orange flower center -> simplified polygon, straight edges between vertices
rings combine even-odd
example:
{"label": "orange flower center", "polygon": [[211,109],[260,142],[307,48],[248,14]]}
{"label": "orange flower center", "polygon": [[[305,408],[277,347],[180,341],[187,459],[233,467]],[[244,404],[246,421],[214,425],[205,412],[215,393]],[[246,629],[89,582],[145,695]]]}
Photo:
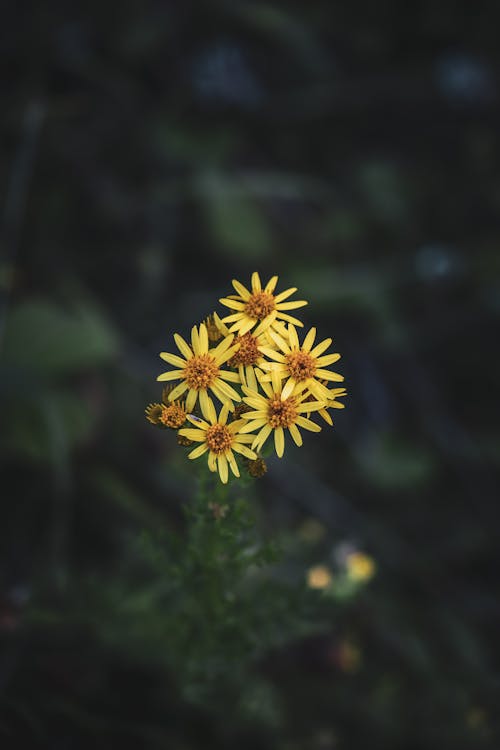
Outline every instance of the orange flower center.
{"label": "orange flower center", "polygon": [[246,303],[244,309],[246,314],[251,318],[262,320],[266,318],[275,308],[275,299],[273,295],[264,291],[253,293]]}
{"label": "orange flower center", "polygon": [[215,380],[219,373],[219,369],[214,358],[210,354],[194,355],[187,363],[184,372],[184,377],[189,388],[195,390],[200,390],[207,389]]}
{"label": "orange flower center", "polygon": [[160,422],[167,427],[176,429],[182,426],[186,420],[186,414],[183,408],[174,403],[175,404],[163,405],[159,419]]}
{"label": "orange flower center", "polygon": [[218,423],[209,427],[206,433],[206,442],[211,452],[215,453],[217,456],[226,452],[231,446],[233,440],[233,436],[227,426]]}
{"label": "orange flower center", "polygon": [[240,344],[240,348],[233,357],[229,360],[228,365],[232,367],[240,365],[254,365],[262,355],[260,353],[258,349],[258,340],[249,332],[242,336],[238,336],[234,343]]}
{"label": "orange flower center", "polygon": [[314,376],[317,368],[316,359],[306,352],[302,351],[293,351],[286,356],[286,361],[290,375],[296,380],[300,382]]}
{"label": "orange flower center", "polygon": [[268,400],[268,424],[273,428],[282,427],[287,428],[296,421],[298,415],[295,404],[295,400],[292,396],[283,401],[278,397]]}

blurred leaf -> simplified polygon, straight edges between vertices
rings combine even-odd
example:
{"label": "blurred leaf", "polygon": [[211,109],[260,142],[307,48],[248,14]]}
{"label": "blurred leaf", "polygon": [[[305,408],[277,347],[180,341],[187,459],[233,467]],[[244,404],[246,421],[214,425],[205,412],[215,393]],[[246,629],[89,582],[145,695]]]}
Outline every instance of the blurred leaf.
{"label": "blurred leaf", "polygon": [[48,375],[73,373],[79,369],[97,365],[107,361],[116,355],[118,348],[117,335],[97,310],[87,304],[76,306],[70,311],[51,302],[40,299],[23,303],[13,310],[7,319],[2,358],[8,364],[32,370]]}
{"label": "blurred leaf", "polygon": [[252,198],[244,195],[218,193],[205,196],[204,206],[212,233],[215,245],[223,254],[249,260],[260,260],[271,252],[273,239],[271,231],[263,212]]}

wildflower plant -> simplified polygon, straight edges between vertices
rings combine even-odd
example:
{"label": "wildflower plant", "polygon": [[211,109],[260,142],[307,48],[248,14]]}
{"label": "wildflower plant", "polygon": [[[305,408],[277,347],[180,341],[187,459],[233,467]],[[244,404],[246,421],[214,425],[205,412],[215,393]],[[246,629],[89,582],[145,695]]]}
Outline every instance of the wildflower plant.
{"label": "wildflower plant", "polygon": [[233,312],[222,318],[215,312],[200,324],[192,327],[189,343],[178,332],[173,335],[179,353],[161,352],[160,357],[172,367],[158,376],[158,381],[168,382],[170,387],[164,391],[161,403],[151,404],[146,409],[146,418],[156,426],[178,430],[179,445],[191,447],[187,458],[194,459],[207,455],[208,469],[217,473],[223,484],[228,483],[229,469],[237,479],[241,476],[238,460],[244,460],[249,476],[261,476],[266,470],[261,450],[272,434],[275,453],[280,459],[284,454],[286,433],[298,447],[304,443],[300,429],[320,433],[321,425],[314,419],[319,415],[324,422],[333,425],[329,410],[344,408],[341,398],[347,394],[344,388],[331,388],[330,384],[344,381],[342,375],[329,368],[340,359],[340,354],[328,351],[332,343],[331,337],[316,343],[316,328],[311,328],[300,341],[297,329],[304,323],[286,312],[304,307],[308,301],[290,299],[297,290],[294,286],[276,294],[278,276],[273,276],[265,285],[255,271],[248,288],[236,280],[231,281],[236,294],[229,294],[219,301]]}
{"label": "wildflower plant", "polygon": [[189,339],[173,333],[178,352],[160,352],[160,357],[170,367],[156,378],[165,385],[159,402],[148,405],[145,418],[160,429],[173,430],[188,461],[194,461],[200,468],[198,491],[184,508],[187,524],[182,537],[172,534],[165,543],[154,534],[145,543],[160,567],[157,574],[171,586],[171,596],[157,605],[168,626],[169,639],[168,660],[190,697],[197,700],[207,691],[214,698],[223,683],[233,685],[236,674],[248,660],[258,657],[265,650],[317,627],[310,597],[320,602],[317,590],[328,585],[317,572],[307,587],[302,579],[295,587],[278,574],[268,577],[259,569],[279,561],[275,543],[261,542],[253,521],[257,504],[247,502],[246,492],[229,500],[226,486],[232,476],[245,490],[268,471],[264,456],[274,453],[280,458],[284,455],[287,439],[302,447],[304,433],[322,431],[322,424],[332,425],[331,410],[343,407],[344,387],[336,387],[344,377],[331,369],[341,355],[330,350],[332,338],[318,339],[315,327],[299,335],[303,322],[287,313],[307,305],[306,301],[293,299],[296,287],[277,292],[278,276],[263,284],[257,271],[253,273],[248,287],[233,279],[234,292],[219,301],[231,311],[225,318],[214,312],[192,327]]}

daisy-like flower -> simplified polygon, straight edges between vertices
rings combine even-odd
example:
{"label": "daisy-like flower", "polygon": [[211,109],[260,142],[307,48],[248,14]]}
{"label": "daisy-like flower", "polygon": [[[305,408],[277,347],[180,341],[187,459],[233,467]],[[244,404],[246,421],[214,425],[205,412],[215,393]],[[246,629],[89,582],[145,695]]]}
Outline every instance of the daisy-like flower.
{"label": "daisy-like flower", "polygon": [[238,453],[251,460],[257,460],[257,454],[246,445],[253,442],[254,436],[241,433],[241,428],[245,426],[244,419],[237,420],[227,423],[230,406],[228,401],[223,406],[218,417],[212,399],[208,397],[206,401],[201,402],[201,410],[205,420],[191,414],[186,417],[196,428],[186,428],[179,430],[179,436],[201,444],[188,454],[188,459],[195,459],[208,452],[208,467],[213,472],[218,471],[221,481],[226,484],[228,480],[228,466],[236,477],[240,475],[234,452]]}
{"label": "daisy-like flower", "polygon": [[170,364],[179,368],[160,374],[156,380],[161,381],[181,380],[181,382],[167,395],[170,402],[174,401],[187,391],[186,404],[186,410],[191,413],[199,397],[201,408],[206,407],[209,398],[208,393],[209,389],[222,403],[229,401],[230,409],[234,408],[233,401],[239,402],[242,398],[226,381],[239,383],[240,379],[237,373],[221,369],[222,365],[234,356],[239,347],[233,343],[234,335],[228,336],[213,349],[209,349],[209,340],[206,326],[203,322],[199,327],[193,326],[191,334],[191,347],[178,333],[174,334],[174,338],[182,357],[165,352],[160,353],[160,357]]}
{"label": "daisy-like flower", "polygon": [[302,307],[308,303],[302,300],[294,301],[285,301],[298,289],[290,288],[276,295],[274,291],[278,280],[278,276],[272,276],[263,289],[258,272],[253,272],[251,279],[251,291],[237,280],[232,281],[233,286],[238,294],[220,299],[221,303],[236,312],[222,319],[226,323],[231,323],[230,332],[238,332],[241,337],[256,326],[254,335],[258,335],[274,324],[278,320],[285,320],[300,326],[304,325],[299,320],[289,315],[285,311]]}
{"label": "daisy-like flower", "polygon": [[262,380],[270,382],[272,373],[276,372],[280,379],[286,378],[286,383],[283,388],[283,397],[286,398],[293,394],[299,393],[306,389],[317,399],[328,401],[329,396],[327,387],[320,380],[341,382],[345,379],[342,375],[324,368],[339,360],[341,355],[337,353],[322,355],[333,341],[330,337],[313,347],[316,335],[316,328],[311,328],[301,345],[294,325],[289,324],[287,333],[288,341],[276,331],[270,330],[269,335],[275,343],[279,351],[264,347],[261,348],[262,353],[273,361],[262,365],[263,369],[270,371]]}
{"label": "daisy-like flower", "polygon": [[296,445],[301,446],[303,442],[299,427],[314,432],[322,431],[320,427],[302,414],[325,408],[325,400],[305,402],[307,391],[297,392],[286,397],[283,394],[281,379],[277,371],[273,370],[271,374],[271,382],[264,381],[259,370],[257,373],[264,395],[245,386],[241,386],[245,395],[243,401],[253,407],[252,411],[244,413],[241,417],[248,422],[239,432],[249,433],[259,430],[252,443],[252,449],[259,451],[273,430],[276,453],[279,457],[283,456],[285,444],[285,429],[289,431]]}

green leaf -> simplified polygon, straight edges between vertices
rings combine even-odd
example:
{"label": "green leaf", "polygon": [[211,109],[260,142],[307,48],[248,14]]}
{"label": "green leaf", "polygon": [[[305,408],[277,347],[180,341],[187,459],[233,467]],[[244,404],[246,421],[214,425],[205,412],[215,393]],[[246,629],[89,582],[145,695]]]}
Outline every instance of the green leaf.
{"label": "green leaf", "polygon": [[81,369],[102,364],[115,356],[118,349],[117,335],[97,310],[87,304],[74,306],[71,310],[60,307],[49,301],[40,299],[21,304],[11,312],[7,320],[2,358],[6,364],[35,371],[47,375],[59,375],[71,373]]}

